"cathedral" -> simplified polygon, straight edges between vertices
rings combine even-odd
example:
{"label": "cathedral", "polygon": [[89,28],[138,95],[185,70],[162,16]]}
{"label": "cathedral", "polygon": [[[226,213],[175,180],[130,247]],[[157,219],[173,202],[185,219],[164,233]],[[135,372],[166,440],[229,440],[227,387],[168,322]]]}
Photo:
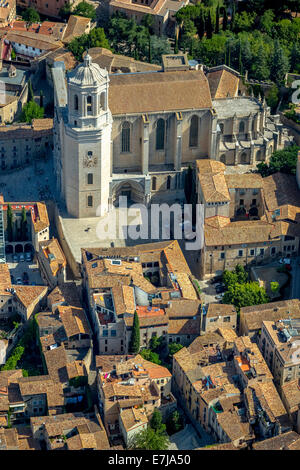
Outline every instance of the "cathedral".
{"label": "cathedral", "polygon": [[245,95],[241,87],[239,74],[225,65],[204,70],[202,65],[191,66],[185,54],[164,56],[162,70],[131,73],[109,73],[94,62],[87,52],[83,62],[67,75],[60,63],[52,69],[55,101],[54,136],[54,161],[58,194],[65,205],[69,216],[76,218],[102,216],[116,203],[120,195],[126,196],[130,202],[146,203],[166,201],[173,202],[184,199],[184,183],[186,169],[200,159],[210,159],[220,161],[226,165],[247,165],[255,167],[258,162],[267,161],[272,152],[287,145],[290,139],[279,120],[279,116],[272,116],[264,100]]}

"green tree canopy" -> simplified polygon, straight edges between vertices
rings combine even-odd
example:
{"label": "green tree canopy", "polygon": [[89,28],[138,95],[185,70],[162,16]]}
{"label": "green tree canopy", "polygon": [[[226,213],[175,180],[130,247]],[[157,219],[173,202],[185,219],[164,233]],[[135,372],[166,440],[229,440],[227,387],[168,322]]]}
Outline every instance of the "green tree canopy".
{"label": "green tree canopy", "polygon": [[173,356],[175,354],[180,350],[183,348],[183,347],[184,346],[179,343],[173,343],[173,342],[168,345],[169,353],[169,355]]}
{"label": "green tree canopy", "polygon": [[142,349],[140,352],[141,356],[146,360],[147,360],[156,364],[161,364],[161,361],[158,353],[154,352],[150,349]]}
{"label": "green tree canopy", "polygon": [[238,310],[243,307],[267,303],[269,299],[264,288],[259,286],[258,282],[248,282],[243,284],[235,283],[229,285],[228,290],[225,292],[222,303],[227,304],[233,304]]}
{"label": "green tree canopy", "polygon": [[39,14],[34,8],[30,7],[25,10],[24,10],[21,15],[24,20],[25,21],[30,24],[40,22],[40,16]]}
{"label": "green tree canopy", "polygon": [[93,20],[96,18],[96,11],[95,7],[91,4],[86,2],[87,1],[81,1],[73,10],[71,14],[85,17],[90,18]]}
{"label": "green tree canopy", "polygon": [[156,431],[149,426],[145,429],[135,435],[129,445],[129,449],[134,450],[167,450],[169,445],[169,439],[167,434],[163,434]]}
{"label": "green tree canopy", "polygon": [[283,86],[285,82],[285,76],[289,69],[289,61],[287,56],[284,50],[280,45],[279,41],[275,41],[274,46],[274,53],[272,59],[272,65],[270,71],[270,78],[279,86]]}
{"label": "green tree canopy", "polygon": [[162,416],[160,412],[157,408],[155,408],[150,421],[150,425],[153,430],[159,433],[165,433],[166,429],[166,425],[164,424],[162,420]]}
{"label": "green tree canopy", "polygon": [[183,428],[184,422],[182,415],[180,414],[178,410],[175,410],[168,418],[166,424],[166,428],[169,435],[171,435],[175,433],[180,431]]}
{"label": "green tree canopy", "polygon": [[105,34],[103,28],[93,28],[89,34],[84,34],[77,38],[75,38],[69,43],[68,48],[74,55],[78,61],[83,61],[83,53],[89,48],[98,47],[102,47],[110,50],[110,46]]}
{"label": "green tree canopy", "polygon": [[133,325],[129,346],[129,351],[134,354],[138,354],[138,353],[140,349],[140,331],[139,320],[136,310],[134,313]]}
{"label": "green tree canopy", "polygon": [[260,174],[264,177],[277,172],[281,172],[295,175],[296,173],[297,156],[300,149],[297,145],[293,145],[288,147],[281,150],[275,151],[272,155],[270,159],[269,164],[263,162],[257,165],[257,168]]}
{"label": "green tree canopy", "polygon": [[20,118],[20,121],[23,122],[31,123],[33,119],[42,119],[44,116],[44,108],[41,108],[35,101],[31,101],[24,105]]}

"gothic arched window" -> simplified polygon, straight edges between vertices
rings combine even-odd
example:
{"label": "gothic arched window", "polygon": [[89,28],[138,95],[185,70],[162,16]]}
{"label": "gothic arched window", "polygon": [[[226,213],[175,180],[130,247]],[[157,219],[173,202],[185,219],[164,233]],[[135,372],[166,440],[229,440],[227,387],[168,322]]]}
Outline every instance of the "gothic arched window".
{"label": "gothic arched window", "polygon": [[79,108],[79,102],[78,97],[76,94],[74,97],[74,109],[77,111]]}
{"label": "gothic arched window", "polygon": [[165,123],[164,119],[160,119],[157,121],[156,138],[156,150],[163,150],[165,146]]}
{"label": "gothic arched window", "polygon": [[198,143],[198,134],[199,120],[198,116],[194,115],[193,117],[192,115],[190,126],[189,145],[191,147],[197,147]]}
{"label": "gothic arched window", "polygon": [[244,133],[245,131],[245,125],[244,121],[241,121],[239,125],[239,133]]}
{"label": "gothic arched window", "polygon": [[256,159],[257,161],[261,161],[262,159],[262,153],[259,149],[256,154]]}
{"label": "gothic arched window", "polygon": [[223,123],[219,123],[220,132],[223,134],[224,132],[224,124]]}
{"label": "gothic arched window", "polygon": [[152,179],[152,190],[156,190],[156,187],[157,179],[158,178],[154,177]]}
{"label": "gothic arched window", "polygon": [[122,126],[122,132],[121,141],[122,139],[121,146],[121,151],[124,152],[130,152],[130,123],[128,122],[124,122]]}

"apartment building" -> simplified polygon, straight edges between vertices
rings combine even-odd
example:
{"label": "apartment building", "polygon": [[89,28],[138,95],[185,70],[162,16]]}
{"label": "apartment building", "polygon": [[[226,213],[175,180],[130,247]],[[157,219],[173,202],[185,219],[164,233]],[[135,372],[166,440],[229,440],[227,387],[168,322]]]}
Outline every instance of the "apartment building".
{"label": "apartment building", "polygon": [[237,326],[237,311],[233,305],[229,305],[216,303],[210,303],[205,314],[203,316],[203,320],[202,331],[206,333],[212,331],[214,331],[219,328],[223,328],[227,329],[230,328],[235,331]]}
{"label": "apartment building", "polygon": [[57,239],[53,237],[51,240],[47,240],[39,243],[39,251],[37,255],[38,259],[39,268],[43,279],[46,284],[52,289],[60,284],[64,284],[66,280],[66,258],[60,245]]}
{"label": "apartment building", "polygon": [[299,318],[284,318],[277,321],[263,321],[261,331],[261,335],[259,343],[260,349],[274,376],[275,384],[280,388],[287,382],[297,380],[300,376],[300,319]]}
{"label": "apartment building", "polygon": [[193,283],[193,278],[188,266],[177,241],[169,241],[124,248],[96,249],[82,249],[82,268],[83,286],[86,292],[94,328],[98,341],[99,350],[101,354],[126,354],[130,343],[134,314],[135,310],[139,318],[140,328],[140,347],[147,347],[152,337],[164,336],[168,342],[181,341],[190,343],[200,332],[201,316],[200,301]]}
{"label": "apartment building", "polygon": [[[146,426],[148,419],[156,407],[162,412],[163,416],[167,416],[172,411],[176,408],[176,400],[171,391],[171,374],[166,368],[145,360],[139,355],[131,357],[125,356],[96,356],[96,363],[98,370],[98,375],[97,380],[99,404],[101,413],[104,417],[104,424],[111,440],[122,436],[126,446],[137,430]],[[135,414],[137,410],[141,411],[136,416]]]}
{"label": "apartment building", "polygon": [[197,160],[196,165],[196,179],[198,198],[198,203],[204,205],[204,246],[201,252],[200,268],[202,277],[220,274],[226,269],[232,269],[238,264],[248,265],[271,261],[278,256],[293,256],[299,252],[299,238],[300,234],[297,215],[300,211],[299,198],[300,193],[295,176],[281,173],[277,173],[266,178],[256,174],[226,175],[226,166],[220,162],[209,160]]}
{"label": "apartment building", "polygon": [[30,377],[23,377],[21,368],[17,370],[5,371],[0,372],[1,393],[0,398],[0,417],[6,427],[11,422],[22,422],[32,416],[44,416],[47,412],[51,415],[55,415],[63,413],[63,408],[65,402],[61,385],[52,379],[49,375]]}
{"label": "apartment building", "polygon": [[0,263],[0,319],[6,321],[15,314],[19,314],[21,317],[23,322],[27,321],[34,313],[37,313],[46,302],[46,298],[48,289],[47,286],[12,285],[10,273],[7,263]]}
{"label": "apartment building", "polygon": [[299,299],[287,299],[287,300],[269,303],[246,307],[242,307],[240,310],[240,325],[239,334],[249,336],[253,342],[259,343],[259,339],[261,335],[261,330],[263,321],[277,321],[283,318],[299,318],[300,314],[300,303]]}
{"label": "apartment building", "polygon": [[[173,367],[174,389],[178,398],[194,424],[199,430],[203,429],[207,432],[217,441],[222,443],[231,442],[236,448],[249,448],[255,440],[269,437],[291,430],[291,423],[283,404],[273,383],[273,377],[259,350],[257,345],[252,343],[249,337],[235,337],[229,351],[225,340],[217,345],[217,354],[210,354],[208,363],[204,366],[199,349],[199,338],[187,348],[183,348],[173,356]],[[206,336],[209,345],[209,338],[216,333],[207,333],[200,337],[202,342]]]}
{"label": "apartment building", "polygon": [[[43,0],[17,0],[17,5],[24,9],[31,7],[37,10],[40,14],[44,15],[49,18],[60,18],[60,12],[61,8],[65,6],[67,0],[47,0],[46,2]],[[70,5],[74,8],[81,0],[69,0]]]}

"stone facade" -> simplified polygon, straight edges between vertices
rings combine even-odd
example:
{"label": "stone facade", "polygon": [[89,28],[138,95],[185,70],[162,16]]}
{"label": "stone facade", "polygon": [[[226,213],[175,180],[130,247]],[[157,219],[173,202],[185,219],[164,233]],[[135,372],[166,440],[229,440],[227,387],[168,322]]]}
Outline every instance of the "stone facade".
{"label": "stone facade", "polygon": [[[239,78],[237,73],[223,66],[205,75],[202,68],[195,70],[186,70],[186,63],[182,69],[164,64],[163,70],[125,74],[115,73],[109,75],[86,54],[84,62],[68,75],[68,83],[65,87],[65,72],[58,64],[52,69],[56,107],[54,156],[58,190],[70,215],[78,218],[102,215],[114,204],[119,195],[126,195],[132,202],[171,201],[184,198],[184,174],[189,165],[199,159],[221,160],[228,165],[245,164],[256,165],[257,161],[265,161],[273,151],[286,145],[288,138],[277,117],[271,116],[266,103],[251,97],[239,96],[238,91]],[[220,79],[217,84],[215,74],[226,73],[226,83]]]}

